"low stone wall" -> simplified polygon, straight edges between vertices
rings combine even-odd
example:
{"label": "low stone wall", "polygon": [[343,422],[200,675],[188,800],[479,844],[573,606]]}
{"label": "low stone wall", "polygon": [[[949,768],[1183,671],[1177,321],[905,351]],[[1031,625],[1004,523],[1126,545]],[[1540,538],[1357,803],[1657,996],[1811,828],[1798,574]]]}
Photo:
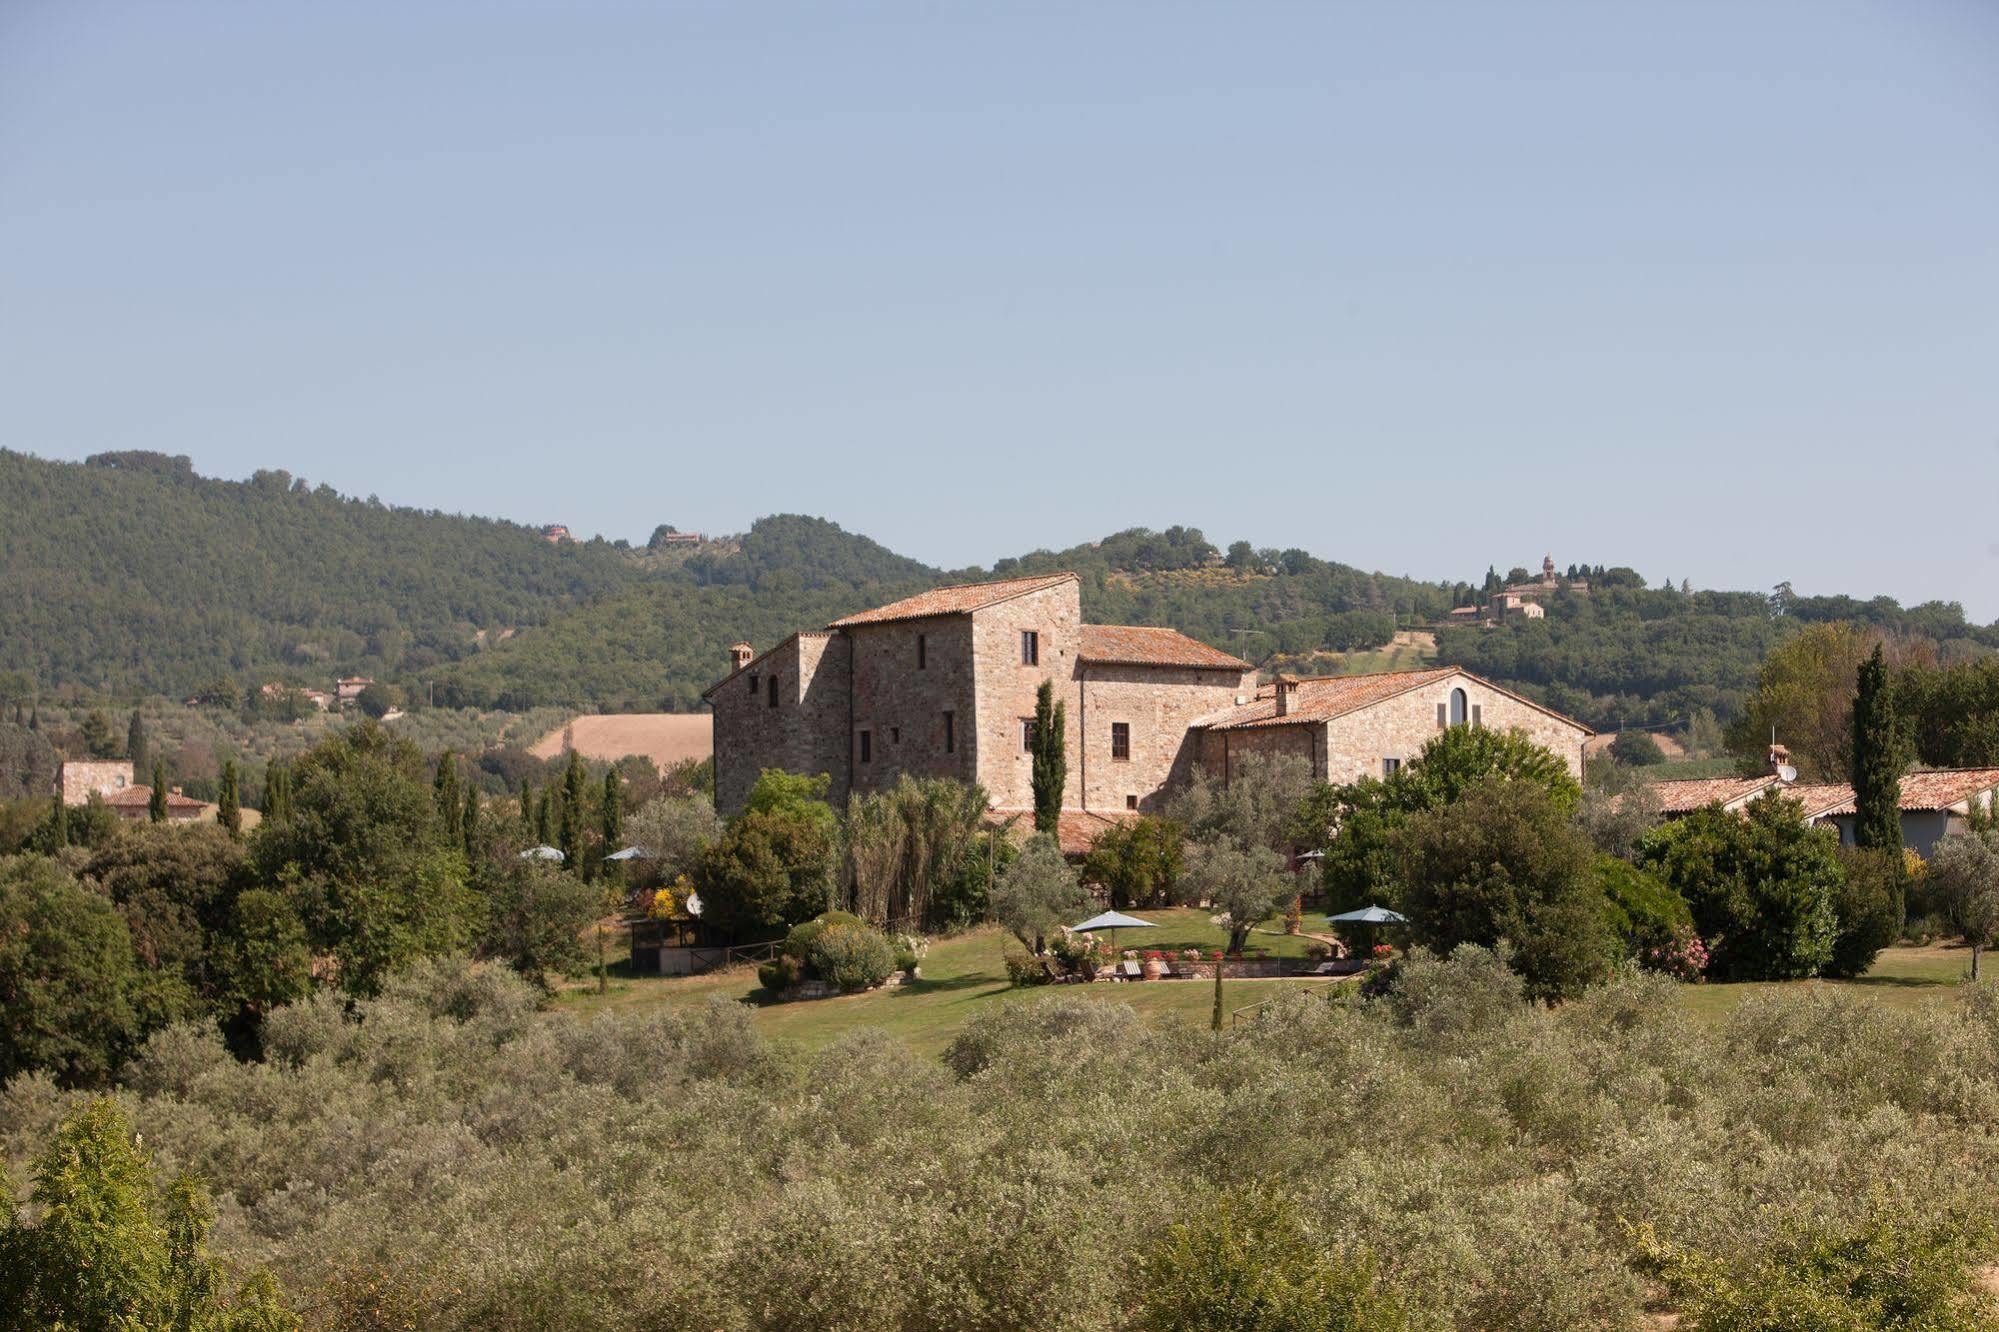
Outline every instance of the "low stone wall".
{"label": "low stone wall", "polygon": [[[776,1001],[780,1003],[836,997],[844,993],[834,984],[816,979],[805,979],[774,996]],[[907,973],[900,971],[892,972],[879,988],[893,988],[921,978],[920,967]],[[867,993],[872,991],[863,990],[854,993]]]}

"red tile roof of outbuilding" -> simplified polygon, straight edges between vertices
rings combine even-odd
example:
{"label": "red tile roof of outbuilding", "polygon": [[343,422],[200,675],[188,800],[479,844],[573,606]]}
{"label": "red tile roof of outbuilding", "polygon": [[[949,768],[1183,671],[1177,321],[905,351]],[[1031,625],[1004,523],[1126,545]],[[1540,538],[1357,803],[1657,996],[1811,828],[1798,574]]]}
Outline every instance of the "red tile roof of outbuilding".
{"label": "red tile roof of outbuilding", "polygon": [[1225,670],[1239,672],[1251,669],[1250,663],[1212,647],[1171,628],[1142,626],[1085,625],[1081,626],[1080,658],[1085,662],[1101,664],[1150,665]]}

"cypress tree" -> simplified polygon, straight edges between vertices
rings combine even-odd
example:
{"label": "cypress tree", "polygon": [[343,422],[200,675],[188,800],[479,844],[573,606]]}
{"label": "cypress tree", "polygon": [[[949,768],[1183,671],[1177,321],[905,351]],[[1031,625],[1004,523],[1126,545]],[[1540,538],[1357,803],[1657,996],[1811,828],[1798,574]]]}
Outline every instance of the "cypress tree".
{"label": "cypress tree", "polygon": [[558,845],[570,870],[586,878],[590,867],[584,858],[584,823],[587,812],[587,776],[580,753],[571,749],[563,780],[560,816],[558,826],[560,840]]}
{"label": "cypress tree", "polygon": [[1901,767],[1894,705],[1882,646],[1878,645],[1860,669],[1853,713],[1851,782],[1856,797],[1855,844],[1863,848],[1901,848],[1902,840],[1899,805]]}
{"label": "cypress tree", "polygon": [[[621,777],[616,767],[611,767],[605,775],[602,794],[601,831],[603,842],[602,853],[607,856],[622,848],[623,835],[622,786]],[[623,862],[602,862],[605,877],[615,883],[623,881]]]}
{"label": "cypress tree", "polygon": [[68,811],[62,792],[58,791],[54,798],[52,814],[53,843],[57,848],[69,845],[71,840]]}
{"label": "cypress tree", "polygon": [[462,809],[455,752],[448,749],[439,756],[435,784],[435,800],[442,827],[448,840],[454,842],[462,841]]}
{"label": "cypress tree", "polygon": [[524,836],[532,836],[536,829],[535,802],[529,780],[523,777],[520,787],[519,798],[521,830]]}
{"label": "cypress tree", "polygon": [[535,826],[535,834],[539,845],[549,845],[552,841],[552,831],[559,811],[553,807],[559,798],[558,789],[552,787],[544,789],[536,803]]}
{"label": "cypress tree", "polygon": [[225,761],[221,772],[218,796],[217,821],[232,839],[241,839],[241,819],[238,770],[235,760],[231,758]]}
{"label": "cypress tree", "polygon": [[166,777],[164,765],[156,762],[153,766],[152,775],[152,782],[148,805],[149,820],[154,823],[165,822],[167,817],[166,791]]}
{"label": "cypress tree", "polygon": [[289,817],[291,786],[288,765],[281,760],[273,760],[266,768],[264,800],[262,810],[265,820],[281,820]]}
{"label": "cypress tree", "polygon": [[1066,782],[1065,721],[1064,704],[1055,700],[1052,682],[1044,680],[1037,691],[1031,759],[1032,763],[1031,780],[1034,805],[1034,824],[1037,832],[1055,834]]}
{"label": "cypress tree", "polygon": [[468,783],[465,788],[461,825],[462,844],[468,859],[476,856],[480,829],[479,824],[481,810],[479,793],[475,783]]}
{"label": "cypress tree", "polygon": [[1226,962],[1226,955],[1216,961],[1215,980],[1211,1018],[1211,1029],[1218,1034],[1224,1029],[1223,972]]}
{"label": "cypress tree", "polygon": [[33,705],[28,725],[30,730],[37,732],[39,731],[39,705],[37,700]]}
{"label": "cypress tree", "polygon": [[149,758],[147,738],[141,712],[135,708],[129,720],[127,742],[127,756],[133,764],[133,769],[135,773],[145,770]]}

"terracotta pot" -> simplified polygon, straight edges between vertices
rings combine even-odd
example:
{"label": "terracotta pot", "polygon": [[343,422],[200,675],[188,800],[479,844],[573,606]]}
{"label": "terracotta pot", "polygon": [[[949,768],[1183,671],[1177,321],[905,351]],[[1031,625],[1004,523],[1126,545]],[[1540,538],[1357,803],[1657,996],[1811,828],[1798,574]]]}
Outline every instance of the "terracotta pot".
{"label": "terracotta pot", "polygon": [[1147,980],[1155,980],[1160,978],[1166,973],[1166,965],[1161,959],[1147,959],[1143,962],[1141,970],[1143,978]]}

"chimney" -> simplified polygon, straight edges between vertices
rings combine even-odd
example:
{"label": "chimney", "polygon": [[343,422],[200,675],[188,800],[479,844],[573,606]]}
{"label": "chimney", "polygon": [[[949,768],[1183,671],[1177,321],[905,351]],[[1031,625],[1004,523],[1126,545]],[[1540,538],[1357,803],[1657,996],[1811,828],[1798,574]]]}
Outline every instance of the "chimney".
{"label": "chimney", "polygon": [[731,645],[729,649],[729,655],[732,674],[740,671],[748,665],[754,656],[753,649],[749,643],[740,641]]}
{"label": "chimney", "polygon": [[1275,679],[1275,688],[1274,693],[1277,717],[1289,716],[1296,703],[1296,692],[1298,688],[1298,681],[1295,677],[1280,673]]}
{"label": "chimney", "polygon": [[1790,756],[1787,747],[1773,742],[1768,748],[1767,765],[1769,773],[1781,777],[1789,766]]}

